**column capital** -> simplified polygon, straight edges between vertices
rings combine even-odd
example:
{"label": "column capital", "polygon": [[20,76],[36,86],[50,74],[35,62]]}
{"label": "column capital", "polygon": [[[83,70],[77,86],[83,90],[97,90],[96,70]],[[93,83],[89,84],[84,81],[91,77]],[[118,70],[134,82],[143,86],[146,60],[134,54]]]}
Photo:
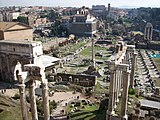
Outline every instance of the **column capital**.
{"label": "column capital", "polygon": [[46,83],[41,83],[43,89],[48,89],[48,84]]}
{"label": "column capital", "polygon": [[41,85],[46,86],[48,85],[48,82],[41,82]]}
{"label": "column capital", "polygon": [[32,80],[31,80],[27,83],[29,84],[29,88],[33,88],[35,86],[35,82]]}

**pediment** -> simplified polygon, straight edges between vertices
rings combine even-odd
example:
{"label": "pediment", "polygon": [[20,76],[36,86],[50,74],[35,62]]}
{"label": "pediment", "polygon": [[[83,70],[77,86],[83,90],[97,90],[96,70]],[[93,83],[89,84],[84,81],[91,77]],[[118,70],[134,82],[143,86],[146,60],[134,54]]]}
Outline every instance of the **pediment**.
{"label": "pediment", "polygon": [[30,28],[19,24],[17,24],[7,29],[8,30],[14,30],[25,29]]}

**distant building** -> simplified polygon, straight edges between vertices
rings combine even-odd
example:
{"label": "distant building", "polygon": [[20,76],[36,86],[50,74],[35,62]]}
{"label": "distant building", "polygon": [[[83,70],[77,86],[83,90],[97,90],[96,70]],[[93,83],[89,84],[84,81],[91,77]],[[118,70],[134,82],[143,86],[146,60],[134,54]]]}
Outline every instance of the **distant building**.
{"label": "distant building", "polygon": [[81,10],[77,12],[77,14],[73,16],[71,22],[69,26],[69,34],[74,34],[78,36],[85,36],[92,37],[94,33],[95,34],[97,31],[97,22],[96,18],[89,14],[88,10],[83,7],[82,8]]}
{"label": "distant building", "polygon": [[20,13],[18,12],[4,12],[1,14],[2,18],[0,19],[4,19],[1,21],[6,21],[10,22],[17,19],[20,15]]}
{"label": "distant building", "polygon": [[69,24],[71,21],[71,17],[69,16],[63,16],[62,19],[62,24],[61,25],[65,28],[69,28]]}
{"label": "distant building", "polygon": [[105,5],[92,5],[92,11],[95,17],[96,17],[104,19],[106,18],[106,13],[107,13]]}
{"label": "distant building", "polygon": [[11,22],[13,20],[12,15],[10,12],[5,12],[1,14],[3,15],[3,21],[7,21]]}
{"label": "distant building", "polygon": [[37,26],[42,25],[47,23],[47,18],[36,18],[38,19],[34,20],[34,26]]}
{"label": "distant building", "polygon": [[25,24],[17,22],[0,22],[0,40],[31,40],[32,42],[33,38],[33,34],[32,27],[29,26]]}
{"label": "distant building", "polygon": [[0,22],[4,21],[3,20],[3,15],[4,14],[0,13]]}

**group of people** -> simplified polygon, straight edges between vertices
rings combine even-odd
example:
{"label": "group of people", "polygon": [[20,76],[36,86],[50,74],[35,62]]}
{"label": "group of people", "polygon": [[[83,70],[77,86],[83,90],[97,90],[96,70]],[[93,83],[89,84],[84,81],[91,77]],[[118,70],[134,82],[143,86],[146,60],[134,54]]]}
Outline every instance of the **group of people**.
{"label": "group of people", "polygon": [[3,95],[6,91],[6,89],[2,89],[1,92]]}

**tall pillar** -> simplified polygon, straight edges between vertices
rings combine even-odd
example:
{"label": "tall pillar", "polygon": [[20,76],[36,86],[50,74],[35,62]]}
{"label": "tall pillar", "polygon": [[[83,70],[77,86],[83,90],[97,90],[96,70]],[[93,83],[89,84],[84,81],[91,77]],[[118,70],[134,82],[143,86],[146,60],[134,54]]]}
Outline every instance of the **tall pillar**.
{"label": "tall pillar", "polygon": [[25,94],[25,84],[20,84],[19,86],[20,100],[21,105],[22,115],[23,120],[29,120],[27,110],[26,102],[25,97],[26,97]]}
{"label": "tall pillar", "polygon": [[110,81],[109,96],[109,101],[107,114],[106,118],[108,118],[105,120],[111,120],[111,116],[115,113],[114,108],[114,98],[115,84],[115,64],[111,63],[113,64],[110,63],[110,68],[109,66],[110,74]]}
{"label": "tall pillar", "polygon": [[35,94],[35,87],[34,82],[35,81],[31,80],[29,82],[29,94],[30,98],[31,110],[32,116],[32,120],[38,120],[37,109],[36,101]]}
{"label": "tall pillar", "polygon": [[18,86],[19,88],[20,100],[21,106],[22,116],[23,120],[29,120],[28,115],[27,107],[26,102],[25,89],[25,85],[21,77],[21,75],[18,76],[20,83]]}
{"label": "tall pillar", "polygon": [[118,103],[118,71],[116,67],[115,78],[115,89],[114,93],[115,95],[114,108],[116,108],[116,103]]}
{"label": "tall pillar", "polygon": [[94,55],[95,57],[94,52],[94,39],[92,39],[92,66],[95,67],[95,62]]}
{"label": "tall pillar", "polygon": [[44,120],[50,120],[50,116],[49,105],[48,92],[48,88],[47,83],[42,83],[42,90],[43,104],[44,116]]}
{"label": "tall pillar", "polygon": [[145,26],[144,38],[146,41],[147,37],[146,38],[147,35],[147,31]]}
{"label": "tall pillar", "polygon": [[150,39],[151,40],[152,40],[153,32],[153,27],[151,27]]}
{"label": "tall pillar", "polygon": [[6,54],[7,67],[7,79],[9,79],[10,83],[12,79],[10,78],[11,74],[10,69],[10,65],[9,58],[9,54]]}
{"label": "tall pillar", "polygon": [[148,26],[147,29],[147,40],[150,40],[150,30]]}
{"label": "tall pillar", "polygon": [[136,58],[137,54],[135,53],[132,54],[132,59],[131,63],[132,65],[130,77],[130,87],[133,88],[134,86],[134,77],[136,65]]}
{"label": "tall pillar", "polygon": [[127,109],[128,95],[129,81],[130,71],[128,69],[128,65],[125,65],[123,69],[123,87],[122,96],[121,100],[122,98],[121,103],[121,110],[120,115],[122,120],[127,120],[128,118],[126,113]]}
{"label": "tall pillar", "polygon": [[[122,88],[122,72],[120,67],[119,75],[120,73],[119,79],[120,91],[121,91]],[[120,92],[120,94],[122,93]]]}
{"label": "tall pillar", "polygon": [[2,70],[2,56],[0,54],[0,79],[4,80],[3,79],[3,78],[2,75],[3,77]]}
{"label": "tall pillar", "polygon": [[119,98],[120,90],[120,71],[118,67],[118,69],[117,73],[118,71],[117,76],[117,102],[119,102]]}
{"label": "tall pillar", "polygon": [[114,96],[113,103],[114,109],[115,111],[116,105],[116,91],[117,83],[116,76],[117,78],[116,74],[117,76],[116,71],[115,69],[114,77],[114,81],[113,79],[114,83],[114,92],[113,90]]}

